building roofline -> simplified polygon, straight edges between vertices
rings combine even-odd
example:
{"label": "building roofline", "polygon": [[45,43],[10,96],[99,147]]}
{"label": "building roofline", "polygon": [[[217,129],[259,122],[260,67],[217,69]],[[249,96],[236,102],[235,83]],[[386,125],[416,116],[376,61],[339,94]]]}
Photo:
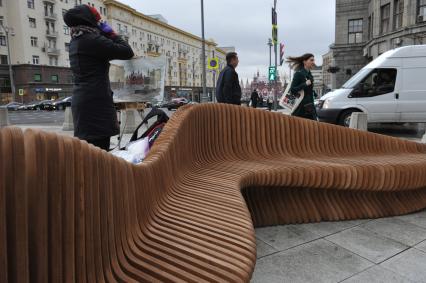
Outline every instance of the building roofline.
{"label": "building roofline", "polygon": [[[144,14],[129,6],[118,1],[114,0],[105,0],[104,3],[105,6],[111,5],[125,10],[131,13],[136,16],[140,17],[146,20],[164,27],[185,35],[202,42],[202,39],[199,37],[183,30],[175,27],[171,25],[160,21],[156,19]],[[217,47],[217,43],[206,40],[205,43],[211,46]]]}

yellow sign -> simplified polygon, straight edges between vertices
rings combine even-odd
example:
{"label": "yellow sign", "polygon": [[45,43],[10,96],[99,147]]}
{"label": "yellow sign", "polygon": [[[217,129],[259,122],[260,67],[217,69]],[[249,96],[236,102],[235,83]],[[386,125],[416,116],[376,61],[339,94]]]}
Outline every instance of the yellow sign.
{"label": "yellow sign", "polygon": [[219,59],[217,58],[210,58],[208,62],[208,69],[211,70],[217,70],[219,67]]}
{"label": "yellow sign", "polygon": [[19,96],[23,96],[24,94],[24,89],[19,89]]}
{"label": "yellow sign", "polygon": [[274,45],[278,43],[278,27],[277,25],[273,25],[272,28],[272,40]]}

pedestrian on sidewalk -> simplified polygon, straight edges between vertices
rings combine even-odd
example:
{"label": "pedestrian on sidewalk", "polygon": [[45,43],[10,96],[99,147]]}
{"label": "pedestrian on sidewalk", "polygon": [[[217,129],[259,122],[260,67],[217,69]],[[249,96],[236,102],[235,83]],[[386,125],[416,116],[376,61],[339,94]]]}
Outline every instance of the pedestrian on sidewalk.
{"label": "pedestrian on sidewalk", "polygon": [[64,21],[67,26],[71,28],[71,39],[69,51],[70,64],[74,79],[74,86],[72,102],[72,109],[74,124],[74,136],[86,141],[96,146],[108,151],[110,147],[110,137],[119,134],[119,126],[115,107],[113,101],[113,94],[110,85],[109,74],[110,60],[118,59],[125,60],[131,59],[134,55],[133,51],[126,41],[116,34],[112,28],[106,23],[101,21],[101,17],[99,13],[95,8],[88,5],[79,5],[67,11],[64,15]]}
{"label": "pedestrian on sidewalk", "polygon": [[296,72],[295,72],[293,80],[291,84],[290,91],[292,94],[296,94],[303,89],[304,93],[304,97],[300,104],[297,108],[292,115],[295,116],[313,120],[317,120],[317,115],[314,103],[314,93],[313,89],[314,83],[314,79],[310,71],[315,67],[315,59],[313,54],[308,53],[298,57],[288,57],[287,61]]}
{"label": "pedestrian on sidewalk", "polygon": [[241,99],[242,93],[238,75],[235,70],[239,63],[238,53],[234,52],[231,52],[226,55],[227,66],[222,70],[220,74],[217,82],[216,95],[217,101],[220,103],[232,104],[237,105],[241,105]]}
{"label": "pedestrian on sidewalk", "polygon": [[252,105],[253,108],[257,108],[258,101],[259,99],[259,95],[256,88],[255,90],[254,88],[254,90],[251,95],[251,99]]}
{"label": "pedestrian on sidewalk", "polygon": [[269,111],[272,111],[273,99],[272,95],[270,93],[267,98],[267,106]]}

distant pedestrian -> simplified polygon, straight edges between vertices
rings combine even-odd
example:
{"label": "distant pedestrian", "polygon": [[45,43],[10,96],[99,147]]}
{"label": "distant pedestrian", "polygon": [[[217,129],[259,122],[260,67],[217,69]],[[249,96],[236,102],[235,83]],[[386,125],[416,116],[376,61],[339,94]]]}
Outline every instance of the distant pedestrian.
{"label": "distant pedestrian", "polygon": [[256,88],[255,90],[254,88],[254,90],[251,95],[251,100],[252,106],[253,108],[257,108],[258,101],[259,99],[259,95]]}
{"label": "distant pedestrian", "polygon": [[220,103],[232,104],[237,105],[241,105],[241,98],[242,94],[239,80],[237,72],[235,70],[239,63],[238,55],[234,52],[231,52],[226,55],[227,66],[221,71],[217,83],[216,93],[217,101]]}
{"label": "distant pedestrian", "polygon": [[267,106],[269,111],[272,111],[273,101],[273,99],[271,95],[268,95],[267,100]]}
{"label": "distant pedestrian", "polygon": [[79,5],[67,11],[64,15],[64,21],[67,26],[71,27],[71,39],[69,51],[70,64],[74,79],[74,86],[72,102],[72,110],[75,129],[74,136],[77,137],[105,150],[110,150],[110,137],[119,134],[119,125],[117,120],[117,116],[113,101],[113,94],[110,85],[109,74],[110,60],[119,59],[124,60],[133,58],[134,54],[128,43],[116,34],[108,24],[101,22],[101,16],[95,8],[87,5]]}
{"label": "distant pedestrian", "polygon": [[313,54],[308,53],[298,57],[289,57],[287,61],[291,64],[292,68],[296,70],[293,80],[291,84],[290,91],[292,94],[296,94],[302,90],[304,91],[304,97],[302,101],[292,115],[295,116],[313,120],[317,120],[317,116],[315,107],[314,102],[314,93],[313,89],[314,83],[314,79],[311,73],[311,69],[315,66],[315,59]]}

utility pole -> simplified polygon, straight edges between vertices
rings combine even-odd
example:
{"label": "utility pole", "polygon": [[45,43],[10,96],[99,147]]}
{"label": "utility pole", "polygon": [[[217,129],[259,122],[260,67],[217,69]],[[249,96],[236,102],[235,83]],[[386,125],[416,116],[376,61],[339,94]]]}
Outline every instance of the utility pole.
{"label": "utility pole", "polygon": [[272,47],[273,45],[272,40],[270,37],[268,40],[268,44],[267,44],[269,47],[269,67],[273,66],[272,65]]}
{"label": "utility pole", "polygon": [[[204,2],[205,1],[201,0],[201,10],[202,30],[202,57],[203,77],[203,83],[202,81],[203,87],[203,97],[206,97],[207,93],[206,86],[206,56],[205,39],[204,20]],[[200,99],[200,103],[202,101],[201,97]]]}
{"label": "utility pole", "polygon": [[[277,74],[278,56],[278,33],[277,18],[277,14],[276,10],[277,0],[274,0],[274,7],[272,13],[272,23],[273,27],[272,36],[274,46],[275,62],[275,71]],[[278,105],[278,85],[277,76],[275,73],[274,92],[274,111],[277,111]]]}

